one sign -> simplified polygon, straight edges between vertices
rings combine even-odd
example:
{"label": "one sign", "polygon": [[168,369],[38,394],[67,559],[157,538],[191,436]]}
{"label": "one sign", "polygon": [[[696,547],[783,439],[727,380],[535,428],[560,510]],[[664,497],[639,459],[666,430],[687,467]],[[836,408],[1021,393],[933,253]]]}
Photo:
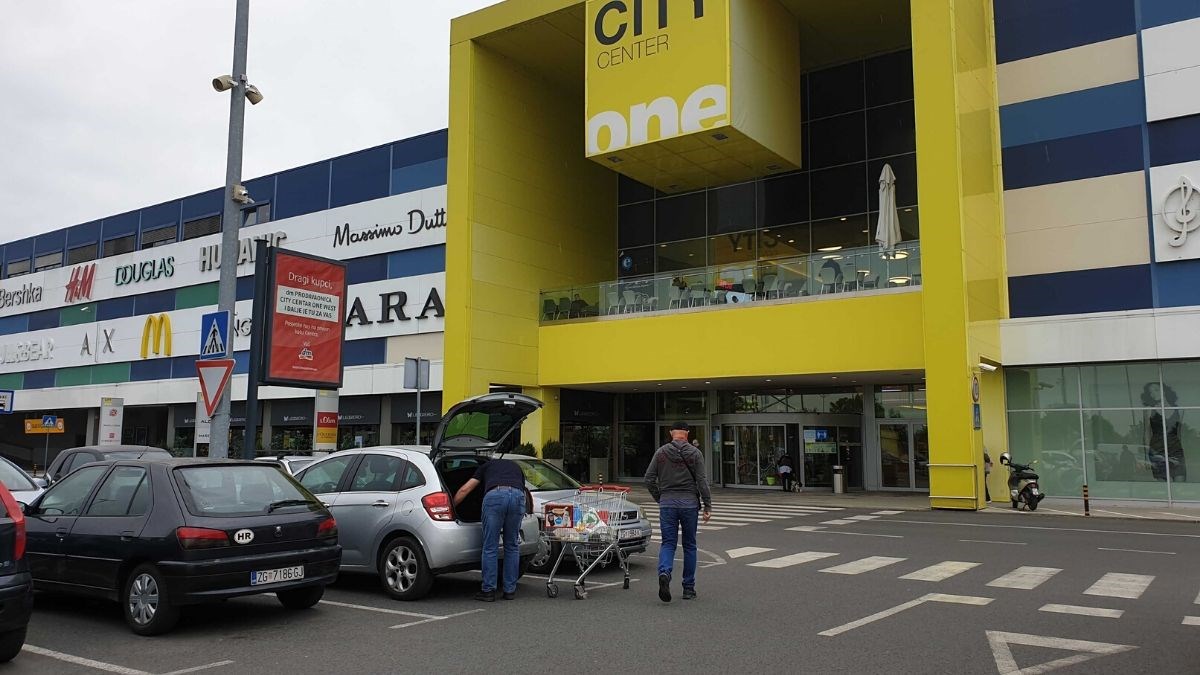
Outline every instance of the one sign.
{"label": "one sign", "polygon": [[404,364],[404,389],[429,390],[429,371],[430,361],[426,359],[414,358],[406,358]]}
{"label": "one sign", "polygon": [[343,372],[344,316],[347,294],[346,263],[272,247],[269,262],[270,273],[268,298],[263,372],[257,381],[263,384],[302,387],[320,389],[338,389],[342,386]]}
{"label": "one sign", "polygon": [[215,410],[223,392],[230,380],[236,362],[232,359],[215,359],[204,361],[197,361],[196,366],[200,384],[205,416],[211,418]]}
{"label": "one sign", "polygon": [[333,451],[337,450],[339,416],[338,411],[338,395],[336,391],[318,390],[315,397],[314,424],[314,451]]}
{"label": "one sign", "polygon": [[199,450],[198,446],[202,444],[208,445],[211,441],[211,416],[206,414],[205,403],[202,394],[197,394],[196,401],[194,435],[194,449]]}
{"label": "one sign", "polygon": [[15,394],[13,390],[0,390],[0,414],[12,414],[14,406]]}
{"label": "one sign", "polygon": [[807,454],[837,454],[837,445],[833,442],[816,442],[814,443],[806,443],[803,451]]}
{"label": "one sign", "polygon": [[981,411],[981,407],[979,403],[973,403],[973,430],[980,430],[982,426]]}
{"label": "one sign", "polygon": [[51,415],[43,415],[42,420],[42,426],[48,428],[52,428],[56,426],[57,422],[57,416]]}
{"label": "one sign", "polygon": [[123,398],[106,397],[101,399],[98,445],[118,445],[122,443],[123,421]]}
{"label": "one sign", "polygon": [[971,391],[972,399],[974,403],[980,403],[980,384],[978,376],[973,376],[972,379]]}
{"label": "one sign", "polygon": [[45,418],[39,419],[28,419],[24,420],[24,428],[26,434],[60,434],[65,432],[65,423],[63,419],[49,416],[53,421],[52,425],[48,426],[45,425]]}
{"label": "one sign", "polygon": [[227,310],[203,314],[201,321],[199,359],[204,360],[224,358],[228,355],[230,314]]}

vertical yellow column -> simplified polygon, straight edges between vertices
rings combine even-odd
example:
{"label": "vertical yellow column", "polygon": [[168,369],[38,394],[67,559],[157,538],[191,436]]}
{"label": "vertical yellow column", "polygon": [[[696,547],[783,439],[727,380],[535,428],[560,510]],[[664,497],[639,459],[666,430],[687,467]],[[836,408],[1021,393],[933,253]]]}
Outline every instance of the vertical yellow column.
{"label": "vertical yellow column", "polygon": [[998,321],[1005,313],[1002,224],[999,197],[998,129],[992,20],[989,0],[912,0],[914,85],[921,224],[923,315],[930,450],[930,504],[935,508],[975,509],[984,507],[983,433],[974,428],[972,385],[981,356],[999,361]]}
{"label": "vertical yellow column", "polygon": [[527,395],[532,396],[542,401],[544,405],[539,411],[528,417],[522,426],[521,433],[522,441],[532,443],[535,447],[540,458],[544,444],[551,440],[559,440],[560,430],[560,400],[559,389],[554,387],[527,387],[522,390]]}
{"label": "vertical yellow column", "polygon": [[1007,470],[999,464],[999,455],[1007,449],[1007,424],[1005,398],[1006,394],[1003,372],[999,370],[991,373],[985,372],[980,374],[983,421],[984,445],[993,463],[993,472],[988,483],[993,502],[1007,502]]}
{"label": "vertical yellow column", "polygon": [[473,224],[471,191],[472,187],[473,147],[472,142],[474,105],[473,96],[474,42],[469,40],[452,44],[450,50],[450,93],[447,182],[446,307],[444,338],[443,411],[469,395],[487,392],[472,391],[469,382],[472,321],[472,230]]}

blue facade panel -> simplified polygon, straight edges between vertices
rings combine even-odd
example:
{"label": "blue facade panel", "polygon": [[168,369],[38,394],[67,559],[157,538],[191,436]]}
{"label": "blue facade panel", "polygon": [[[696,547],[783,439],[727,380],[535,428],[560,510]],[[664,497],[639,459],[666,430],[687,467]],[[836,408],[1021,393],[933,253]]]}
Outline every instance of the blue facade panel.
{"label": "blue facade panel", "polygon": [[1011,147],[1134,126],[1145,122],[1144,88],[1140,80],[1125,82],[1001,107],[1000,114],[1003,147]]}
{"label": "blue facade panel", "polygon": [[40,235],[35,238],[35,255],[41,255],[65,250],[67,230],[64,229]]}
{"label": "blue facade panel", "polygon": [[166,358],[159,358],[130,362],[130,381],[147,381],[165,379],[170,379],[172,375],[172,363],[174,359]]}
{"label": "blue facade panel", "polygon": [[32,258],[34,238],[28,238],[6,244],[6,262],[18,261]]}
{"label": "blue facade panel", "polygon": [[101,221],[94,221],[89,223],[79,225],[72,227],[67,230],[67,244],[68,248],[73,248],[79,246],[98,243],[100,241]]}
{"label": "blue facade panel", "polygon": [[193,377],[198,377],[195,365],[196,361],[196,356],[185,356],[162,360],[170,363],[171,378],[178,379]]}
{"label": "blue facade panel", "polygon": [[1003,63],[1133,34],[1136,33],[1135,0],[994,0],[997,62]]}
{"label": "blue facade panel", "polygon": [[137,233],[139,224],[140,217],[138,212],[132,212],[126,214],[105,218],[102,225],[103,239],[106,240]]}
{"label": "blue facade panel", "polygon": [[[249,361],[250,351],[240,351],[234,353],[235,366],[233,371],[235,375],[244,375],[249,373]],[[195,367],[193,362],[193,373],[195,373]]]}
{"label": "blue facade panel", "polygon": [[347,261],[347,284],[350,285],[382,280],[388,278],[388,254],[378,254],[380,255],[369,256]]}
{"label": "blue facade panel", "polygon": [[275,201],[272,207],[272,219],[277,220],[328,209],[329,199],[330,162],[326,161],[277,174]]}
{"label": "blue facade panel", "polygon": [[343,360],[345,367],[386,363],[386,338],[371,338],[346,343]]}
{"label": "blue facade panel", "polygon": [[254,277],[238,277],[236,287],[236,298],[238,301],[247,300],[252,300],[254,297],[255,284],[254,283]]}
{"label": "blue facade panel", "polygon": [[25,373],[23,383],[23,389],[36,389],[51,388],[55,387],[56,370],[50,368],[49,370],[31,371]]}
{"label": "blue facade panel", "polygon": [[1200,114],[1149,123],[1149,153],[1151,166],[1159,166],[1200,160]]}
{"label": "blue facade panel", "polygon": [[399,278],[441,272],[445,272],[445,244],[394,252],[388,255],[388,278]]}
{"label": "blue facade panel", "polygon": [[1200,260],[1185,260],[1156,264],[1154,270],[1157,295],[1157,306],[1162,307],[1200,306]]}
{"label": "blue facade panel", "polygon": [[162,312],[170,311],[175,309],[175,289],[169,289],[167,290],[135,296],[134,311],[134,315],[147,315]]}
{"label": "blue facade panel", "polygon": [[97,321],[102,321],[134,316],[135,302],[135,297],[120,297],[102,300],[97,303]]}
{"label": "blue facade panel", "polygon": [[447,159],[441,158],[425,162],[397,168],[392,170],[390,194],[401,194],[427,188],[446,184]]}
{"label": "blue facade panel", "polygon": [[0,335],[5,335],[25,332],[29,330],[29,314],[21,315],[5,317],[0,318]]}
{"label": "blue facade panel", "polygon": [[1010,315],[1014,318],[1142,309],[1153,307],[1150,266],[1146,265],[1128,266],[1025,276],[1009,278]]}
{"label": "blue facade panel", "polygon": [[445,159],[448,155],[448,130],[440,130],[397,142],[392,144],[392,169],[426,162],[437,159]]}
{"label": "blue facade panel", "polygon": [[[271,203],[273,211],[276,195],[276,174],[258,178],[243,183],[249,193],[250,197],[257,203],[263,203],[267,202]],[[218,191],[220,192],[218,212],[223,209],[223,191]],[[272,215],[273,219],[277,219],[282,216]]]}
{"label": "blue facade panel", "polygon": [[59,327],[61,312],[57,309],[53,309],[32,313],[28,315],[28,330],[32,331],[49,329]]}
{"label": "blue facade panel", "polygon": [[389,196],[390,147],[384,146],[366,150],[332,160],[332,168],[330,198],[330,206],[335,207],[367,201]]}
{"label": "blue facade panel", "polygon": [[223,211],[223,189],[215,189],[204,193],[187,197],[182,200],[181,217],[184,222],[213,215]]}
{"label": "blue facade panel", "polygon": [[1013,189],[1136,171],[1144,169],[1142,137],[1142,126],[1136,126],[1073,137],[1018,146],[1003,149],[1004,189]]}
{"label": "blue facade panel", "polygon": [[1200,0],[1143,0],[1140,4],[1141,18],[1141,25],[1143,29],[1182,21],[1200,17]]}
{"label": "blue facade panel", "polygon": [[157,229],[166,225],[179,225],[181,204],[180,200],[174,201],[145,208],[141,210],[141,227],[142,231]]}

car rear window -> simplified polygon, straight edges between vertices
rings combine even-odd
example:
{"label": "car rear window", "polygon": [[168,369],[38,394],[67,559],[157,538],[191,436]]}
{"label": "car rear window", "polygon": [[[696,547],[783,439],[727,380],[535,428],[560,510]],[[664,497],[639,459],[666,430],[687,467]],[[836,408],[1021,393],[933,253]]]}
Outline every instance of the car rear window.
{"label": "car rear window", "polygon": [[103,453],[106,459],[114,460],[163,457],[171,457],[170,453],[164,450],[147,450],[145,451],[139,450],[137,451],[108,451]]}
{"label": "car rear window", "polygon": [[531,491],[573,490],[579,488],[579,483],[553,465],[542,461],[534,460],[513,460],[520,466],[526,481],[532,486]]}
{"label": "car rear window", "polygon": [[223,466],[194,466],[177,468],[175,474],[188,509],[193,515],[211,517],[229,517],[267,514],[274,509],[320,508],[319,502],[296,482],[273,465],[227,465]]}
{"label": "car rear window", "polygon": [[0,461],[0,481],[9,491],[28,491],[38,489],[25,473],[18,468],[7,462]]}

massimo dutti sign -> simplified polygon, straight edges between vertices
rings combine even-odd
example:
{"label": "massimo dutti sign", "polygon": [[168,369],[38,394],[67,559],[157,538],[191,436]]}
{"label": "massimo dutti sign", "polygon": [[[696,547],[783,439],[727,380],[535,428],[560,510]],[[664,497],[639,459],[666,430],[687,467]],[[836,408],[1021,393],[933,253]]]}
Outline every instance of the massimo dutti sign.
{"label": "massimo dutti sign", "polygon": [[375,224],[357,231],[352,230],[350,222],[344,223],[335,230],[333,240],[334,248],[382,239],[387,239],[415,235],[423,231],[432,230],[446,227],[446,208],[439,208],[434,211],[431,217],[427,218],[424,211],[420,209],[409,210],[407,224],[402,222],[387,224]]}

